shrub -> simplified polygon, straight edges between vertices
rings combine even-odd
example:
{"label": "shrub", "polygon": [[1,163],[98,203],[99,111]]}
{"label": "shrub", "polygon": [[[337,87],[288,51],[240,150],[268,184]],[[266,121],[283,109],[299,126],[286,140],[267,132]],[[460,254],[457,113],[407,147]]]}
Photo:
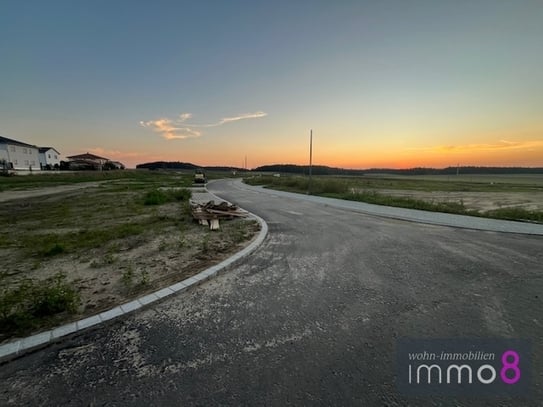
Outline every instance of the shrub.
{"label": "shrub", "polygon": [[543,211],[532,211],[517,207],[512,208],[502,208],[486,212],[485,214],[486,216],[495,217],[503,219],[518,220],[530,221],[542,223],[543,221]]}
{"label": "shrub", "polygon": [[155,189],[146,193],[144,199],[144,205],[161,205],[168,202],[183,201],[188,201],[191,197],[192,194],[191,191],[185,188],[180,189],[164,190],[159,189]]}
{"label": "shrub", "polygon": [[159,205],[163,204],[167,202],[167,198],[166,194],[162,191],[158,189],[156,189],[146,193],[144,199],[144,204],[147,205]]}
{"label": "shrub", "polygon": [[65,250],[64,246],[62,244],[56,243],[48,249],[43,252],[43,255],[48,257],[57,255],[63,253]]}
{"label": "shrub", "polygon": [[189,201],[192,195],[192,193],[189,189],[183,188],[181,189],[171,191],[171,193],[174,199],[178,201]]}
{"label": "shrub", "polygon": [[47,319],[63,312],[76,313],[79,304],[80,296],[76,289],[66,281],[66,276],[60,272],[44,281],[35,282],[30,280],[25,280],[12,289],[4,289],[0,296],[0,334],[5,335],[19,332],[23,332],[36,327],[43,323],[43,319]]}
{"label": "shrub", "polygon": [[75,288],[74,288],[66,282],[66,275],[59,273],[54,276],[46,280],[45,284],[35,284],[33,292],[34,298],[30,309],[32,314],[37,317],[49,316],[63,312],[73,313],[77,311],[79,300],[79,295]]}

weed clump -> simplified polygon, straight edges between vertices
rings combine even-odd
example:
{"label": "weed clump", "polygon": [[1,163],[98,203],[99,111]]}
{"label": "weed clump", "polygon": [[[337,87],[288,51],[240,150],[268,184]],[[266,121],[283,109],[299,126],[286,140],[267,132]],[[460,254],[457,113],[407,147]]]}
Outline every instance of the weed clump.
{"label": "weed clump", "polygon": [[161,205],[169,202],[182,201],[188,202],[192,195],[191,191],[185,188],[180,189],[171,189],[167,190],[159,189],[154,189],[146,193],[144,197],[144,205]]}
{"label": "weed clump", "polygon": [[162,190],[156,189],[146,193],[144,199],[144,205],[159,205],[163,204],[167,202],[167,196]]}
{"label": "weed clump", "polygon": [[502,208],[486,212],[485,216],[493,217],[510,220],[518,220],[536,222],[543,223],[543,211],[532,211],[522,208],[516,208]]}
{"label": "weed clump", "polygon": [[51,257],[62,253],[66,250],[65,249],[63,245],[58,243],[56,243],[49,248],[45,250],[44,249],[43,255],[47,257]]}
{"label": "weed clump", "polygon": [[4,289],[0,294],[0,338],[15,333],[24,333],[49,320],[54,320],[55,316],[64,313],[72,314],[77,312],[80,300],[79,292],[70,284],[66,280],[65,274],[59,273],[43,281],[36,282],[31,280],[25,280],[15,287],[10,289]]}

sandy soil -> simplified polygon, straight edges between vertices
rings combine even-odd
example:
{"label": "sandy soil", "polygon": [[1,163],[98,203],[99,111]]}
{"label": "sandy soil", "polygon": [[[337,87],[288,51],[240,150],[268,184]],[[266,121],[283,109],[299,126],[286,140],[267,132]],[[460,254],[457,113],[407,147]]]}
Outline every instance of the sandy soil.
{"label": "sandy soil", "polygon": [[16,190],[4,191],[0,192],[0,202],[4,202],[12,200],[23,199],[43,196],[52,195],[65,192],[75,191],[87,188],[91,188],[99,186],[102,182],[103,183],[108,181],[103,181],[99,182],[89,182],[65,185],[53,186],[45,188],[41,188],[24,190]]}
{"label": "sandy soil", "polygon": [[417,199],[438,202],[463,202],[466,208],[483,212],[501,208],[518,207],[528,210],[536,210],[543,211],[543,192],[465,192],[446,192],[440,191],[432,192],[405,190],[393,190],[379,189],[377,192],[388,195],[414,198]]}
{"label": "sandy soil", "polygon": [[[0,255],[3,263],[0,272],[0,283],[3,288],[16,285],[24,279],[43,280],[59,272],[64,273],[79,291],[81,298],[80,312],[76,315],[62,317],[62,323],[94,314],[187,278],[226,258],[246,246],[254,238],[260,226],[253,220],[241,219],[222,221],[220,230],[211,232],[208,228],[192,222],[190,215],[183,213],[179,202],[169,203],[150,208],[139,206],[141,213],[118,212],[127,218],[119,217],[116,213],[106,214],[99,213],[89,214],[82,196],[92,196],[99,193],[94,184],[79,184],[79,188],[53,187],[40,190],[3,192],[3,200],[0,206],[0,216],[11,217],[14,221],[3,226],[5,235],[0,240]],[[32,248],[22,247],[25,234],[40,235],[73,233],[73,237],[85,229],[114,227],[123,222],[144,222],[151,218],[148,229],[142,233],[107,242],[99,247],[71,251],[50,257],[29,254]],[[81,221],[67,225],[57,224],[49,218],[41,220],[35,216],[42,206],[61,207],[71,200],[69,207],[70,215]],[[101,194],[99,199],[116,199],[121,207],[135,201],[129,193]],[[0,332],[0,342],[10,339]],[[18,236],[11,241],[9,235]]]}

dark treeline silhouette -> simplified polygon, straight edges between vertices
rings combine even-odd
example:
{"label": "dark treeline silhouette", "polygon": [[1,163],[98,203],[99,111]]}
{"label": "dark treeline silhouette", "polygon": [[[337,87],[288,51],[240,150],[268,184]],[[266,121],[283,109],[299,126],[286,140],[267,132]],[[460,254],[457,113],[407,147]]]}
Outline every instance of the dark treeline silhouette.
{"label": "dark treeline silhouette", "polygon": [[199,167],[191,163],[177,162],[172,162],[158,161],[154,162],[139,164],[135,167],[138,169],[148,169],[152,170],[165,169],[176,169],[193,170]]}
{"label": "dark treeline silhouette", "polygon": [[200,168],[209,171],[243,171],[243,169],[233,167],[219,166],[199,166],[191,163],[179,162],[172,162],[159,161],[150,163],[138,164],[135,168],[139,169],[159,170],[161,169],[168,170],[195,170]]}
{"label": "dark treeline silhouette", "polygon": [[[368,169],[348,169],[318,165],[312,166],[312,174],[317,175],[353,175],[376,174],[409,175],[455,175],[458,173],[462,175],[471,174],[543,174],[543,167],[490,167],[474,166],[448,167],[440,169],[419,167],[415,168],[405,169],[374,168]],[[241,168],[222,166],[199,166],[192,163],[158,161],[144,164],[138,164],[136,168],[141,169],[160,170],[158,169],[179,170],[194,170],[200,168],[210,171],[246,171]],[[294,174],[309,174],[309,166],[305,165],[285,164],[275,164],[258,167],[250,171],[259,172],[287,173]]]}
{"label": "dark treeline silhouette", "polygon": [[[291,164],[276,164],[274,165],[268,165],[255,168],[253,171],[262,172],[286,173],[299,174],[309,174],[309,166],[303,166]],[[363,175],[367,170],[347,169],[317,165],[312,165],[312,175]]]}
{"label": "dark treeline silhouette", "polygon": [[[353,175],[376,174],[409,175],[445,175],[468,174],[543,174],[543,167],[481,167],[477,166],[449,167],[441,169],[420,167],[407,169],[374,168],[361,170],[362,169],[347,169],[323,166],[312,166],[312,173],[315,175]],[[309,166],[304,166],[289,164],[279,164],[275,165],[269,165],[258,167],[252,171],[265,172],[303,174],[308,174],[309,170]]]}

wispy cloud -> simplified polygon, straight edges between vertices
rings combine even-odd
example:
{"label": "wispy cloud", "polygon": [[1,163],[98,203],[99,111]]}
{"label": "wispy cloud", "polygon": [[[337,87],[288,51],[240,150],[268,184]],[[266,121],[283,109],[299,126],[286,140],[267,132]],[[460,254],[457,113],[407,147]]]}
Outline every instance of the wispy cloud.
{"label": "wispy cloud", "polygon": [[156,120],[144,121],[140,121],[140,125],[144,127],[149,128],[155,132],[161,134],[163,138],[167,139],[167,140],[192,138],[201,136],[201,132],[197,130],[194,130],[186,126],[180,126],[183,122],[191,117],[189,113],[181,115],[179,120],[173,121],[167,118],[161,118]]}
{"label": "wispy cloud", "polygon": [[488,152],[514,150],[531,150],[543,147],[543,140],[512,141],[504,140],[500,140],[494,143],[467,144],[461,145],[443,145],[430,147],[416,148],[410,148],[407,150],[416,151],[449,153],[483,152],[484,151]]}
{"label": "wispy cloud", "polygon": [[266,113],[262,111],[257,111],[259,112],[251,113],[247,113],[232,117],[222,118],[221,121],[216,125],[221,125],[227,123],[242,120],[255,118],[259,118],[267,116],[267,113]]}
{"label": "wispy cloud", "polygon": [[96,155],[110,159],[122,161],[122,160],[138,158],[146,156],[146,154],[139,152],[132,151],[128,151],[110,150],[99,147],[89,147],[84,150]]}
{"label": "wispy cloud", "polygon": [[192,118],[192,114],[190,113],[181,113],[179,116],[179,121],[181,122],[185,122],[187,120]]}
{"label": "wispy cloud", "polygon": [[217,127],[225,124],[242,120],[259,118],[267,116],[267,113],[260,111],[252,113],[246,113],[231,117],[226,117],[217,122],[205,124],[187,123],[194,116],[190,113],[182,113],[174,120],[167,118],[163,118],[147,121],[140,121],[140,125],[143,127],[149,128],[155,132],[161,134],[162,137],[168,140],[193,138],[202,136],[202,132],[195,129],[202,128],[206,128]]}

